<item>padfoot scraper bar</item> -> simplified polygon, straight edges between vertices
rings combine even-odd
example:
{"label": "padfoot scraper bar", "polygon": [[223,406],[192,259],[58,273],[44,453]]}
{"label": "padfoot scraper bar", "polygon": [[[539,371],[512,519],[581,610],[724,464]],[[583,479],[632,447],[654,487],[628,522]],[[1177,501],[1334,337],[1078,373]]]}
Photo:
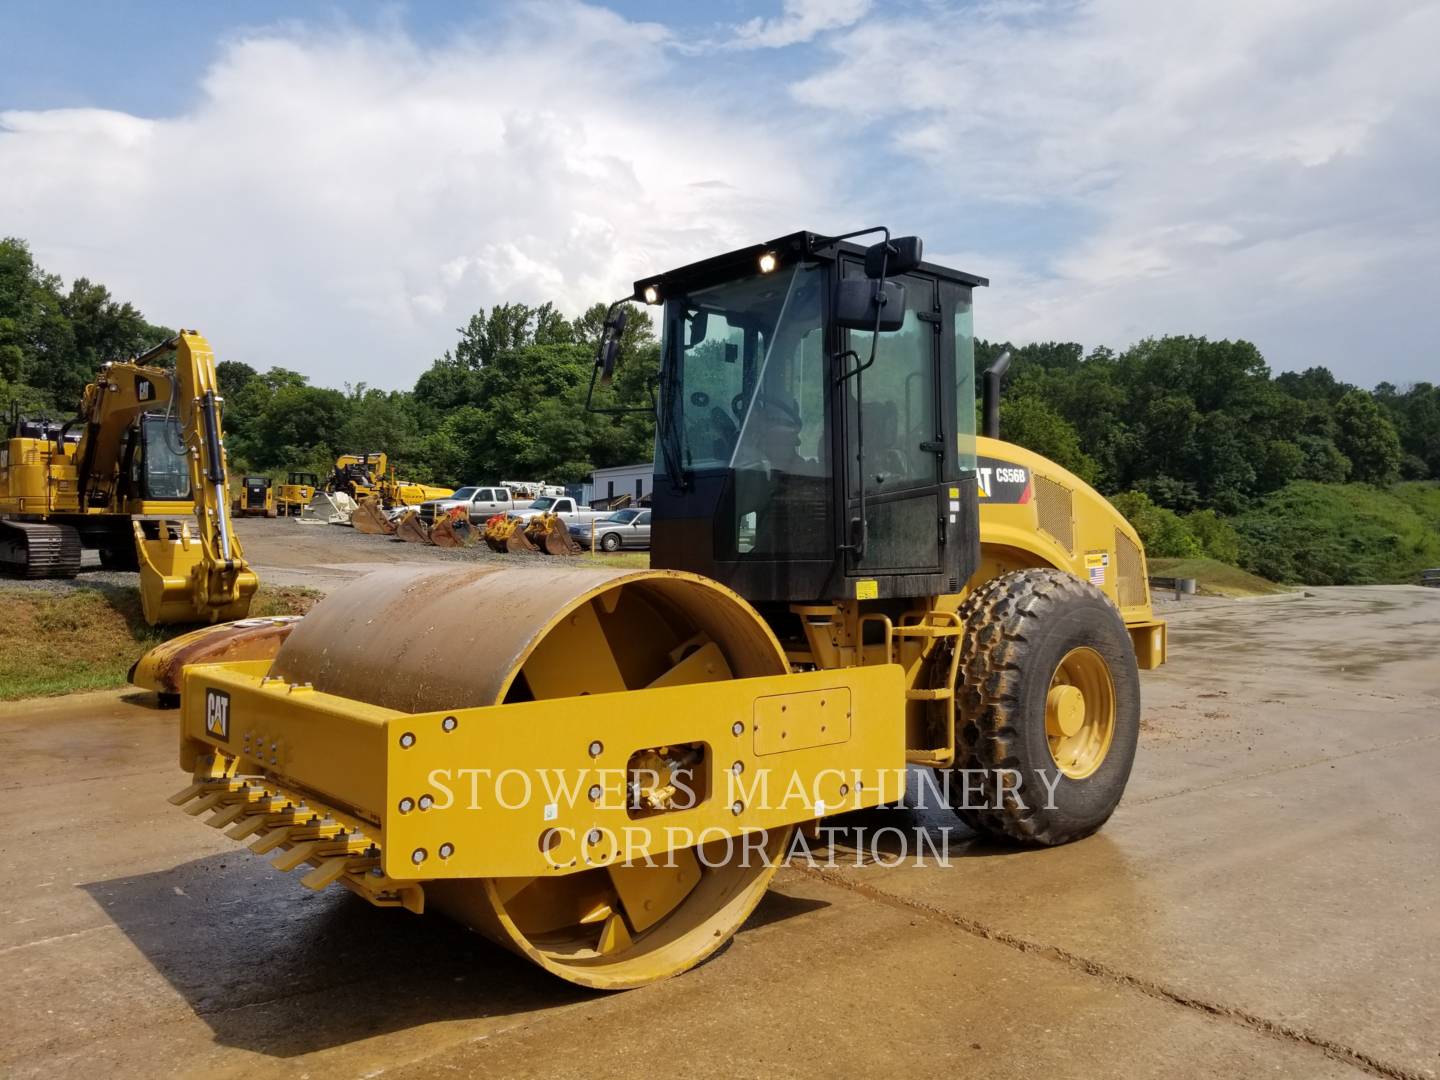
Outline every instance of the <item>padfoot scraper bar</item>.
{"label": "padfoot scraper bar", "polygon": [[337,821],[334,810],[309,806],[303,797],[266,783],[260,778],[226,775],[236,765],[236,759],[210,758],[194,781],[168,800],[192,816],[203,817],[212,828],[225,829],[229,838],[247,843],[252,852],[265,857],[278,852],[270,863],[285,873],[308,867],[300,883],[318,892],[338,882],[379,906],[401,906],[418,913],[423,911],[423,890],[417,885],[389,880],[382,871],[379,846],[355,820]]}
{"label": "padfoot scraper bar", "polygon": [[759,902],[797,827],[831,813],[895,802],[904,790],[904,689],[898,665],[790,674],[782,648],[762,618],[734,593],[704,578],[679,572],[450,567],[379,571],[325,599],[291,629],[273,658],[188,666],[183,677],[181,760],[194,782],[172,800],[293,871],[312,889],[336,882],[381,905],[441,910],[566,980],[606,990],[636,986],[685,971],[724,944]]}

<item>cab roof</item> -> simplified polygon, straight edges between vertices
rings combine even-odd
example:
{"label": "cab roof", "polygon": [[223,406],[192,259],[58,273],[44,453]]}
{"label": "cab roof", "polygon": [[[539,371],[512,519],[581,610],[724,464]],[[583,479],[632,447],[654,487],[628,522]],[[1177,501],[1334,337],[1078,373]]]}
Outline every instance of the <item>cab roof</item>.
{"label": "cab roof", "polygon": [[[682,284],[687,289],[748,275],[757,269],[759,257],[768,252],[776,255],[781,266],[799,259],[835,260],[842,255],[864,256],[865,246],[851,241],[837,241],[827,236],[807,231],[801,231],[689,264],[635,281],[631,299],[643,302],[646,287],[654,286],[662,298],[674,289],[666,287]],[[916,272],[973,287],[988,286],[989,279],[929,262],[922,262]]]}

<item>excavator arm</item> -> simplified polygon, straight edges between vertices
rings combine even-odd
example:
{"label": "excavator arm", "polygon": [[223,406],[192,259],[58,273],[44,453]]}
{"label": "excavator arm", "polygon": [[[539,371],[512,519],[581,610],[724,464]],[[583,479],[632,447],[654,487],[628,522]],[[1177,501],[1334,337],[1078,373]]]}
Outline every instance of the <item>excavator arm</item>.
{"label": "excavator arm", "polygon": [[[203,335],[184,331],[134,360],[134,364],[112,365],[109,373],[121,372],[155,382],[160,374],[168,385],[159,402],[170,404],[179,420],[188,458],[195,517],[195,533],[185,523],[134,521],[144,614],[149,623],[216,622],[245,618],[259,581],[245,559],[231,521],[227,495],[227,471],[221,423],[222,399],[219,393],[213,351]],[[170,371],[144,366],[169,353],[174,357],[173,383]]]}

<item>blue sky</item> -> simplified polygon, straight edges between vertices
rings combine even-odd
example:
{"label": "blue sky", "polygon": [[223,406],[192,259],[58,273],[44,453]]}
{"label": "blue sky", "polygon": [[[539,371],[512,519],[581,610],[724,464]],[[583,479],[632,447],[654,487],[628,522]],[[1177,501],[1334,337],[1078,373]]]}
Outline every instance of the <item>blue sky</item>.
{"label": "blue sky", "polygon": [[25,237],[48,270],[100,279],[158,321],[204,329],[223,358],[298,367],[319,382],[408,386],[475,308],[506,299],[555,300],[573,312],[649,272],[800,227],[836,231],[879,221],[925,236],[928,255],[993,279],[976,303],[979,333],[1018,341],[1058,338],[1121,347],[1147,334],[1174,332],[1254,339],[1277,370],[1324,363],[1356,383],[1440,378],[1428,290],[1440,262],[1439,9],[1431,3],[1219,0],[1196,6],[1134,0],[796,1],[720,4],[531,2],[390,4],[50,3],[10,0],[0,55],[0,231]]}

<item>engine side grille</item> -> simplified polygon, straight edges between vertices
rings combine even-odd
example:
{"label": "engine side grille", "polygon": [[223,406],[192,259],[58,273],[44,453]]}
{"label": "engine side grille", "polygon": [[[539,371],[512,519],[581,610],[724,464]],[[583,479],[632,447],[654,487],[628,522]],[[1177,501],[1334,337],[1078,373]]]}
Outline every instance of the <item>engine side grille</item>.
{"label": "engine side grille", "polygon": [[1069,552],[1074,553],[1073,518],[1073,502],[1071,490],[1048,478],[1035,474],[1033,478],[1035,499],[1039,528],[1050,535]]}
{"label": "engine side grille", "polygon": [[1122,608],[1147,603],[1148,596],[1142,557],[1138,547],[1118,528],[1115,532],[1115,547],[1117,566],[1116,578],[1118,602]]}

